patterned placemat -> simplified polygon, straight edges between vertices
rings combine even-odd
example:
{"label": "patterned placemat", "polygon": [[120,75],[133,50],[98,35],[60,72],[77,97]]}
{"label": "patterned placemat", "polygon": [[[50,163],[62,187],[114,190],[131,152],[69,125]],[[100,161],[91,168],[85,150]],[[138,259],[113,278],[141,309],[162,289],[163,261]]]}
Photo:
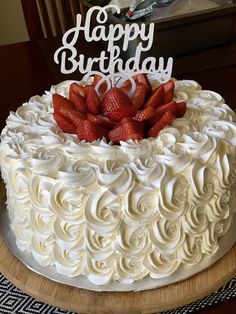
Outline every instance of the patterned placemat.
{"label": "patterned placemat", "polygon": [[[0,313],[3,314],[69,314],[77,314],[65,310],[50,306],[41,302],[37,301],[36,299],[32,298],[21,291],[13,285],[0,273]],[[177,309],[165,312],[162,312],[162,314],[181,314],[192,313],[198,310],[209,307],[218,303],[224,302],[232,298],[236,297],[236,277],[235,277],[225,285],[218,290],[206,297],[202,299],[190,304]]]}

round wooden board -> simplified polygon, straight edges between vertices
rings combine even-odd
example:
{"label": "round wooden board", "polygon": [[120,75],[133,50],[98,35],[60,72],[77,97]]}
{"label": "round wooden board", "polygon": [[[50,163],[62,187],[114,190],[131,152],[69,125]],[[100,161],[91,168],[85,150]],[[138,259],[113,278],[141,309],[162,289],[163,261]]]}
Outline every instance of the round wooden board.
{"label": "round wooden board", "polygon": [[[139,292],[95,292],[61,284],[50,280],[32,271],[13,255],[9,249],[0,232],[0,272],[17,287],[26,293],[39,300],[45,303],[79,313],[135,313],[155,313],[175,308],[192,302],[205,296],[214,291],[236,275],[236,244],[227,254],[211,267],[192,277],[184,281],[156,289]],[[0,200],[4,199],[5,192],[0,183]]]}

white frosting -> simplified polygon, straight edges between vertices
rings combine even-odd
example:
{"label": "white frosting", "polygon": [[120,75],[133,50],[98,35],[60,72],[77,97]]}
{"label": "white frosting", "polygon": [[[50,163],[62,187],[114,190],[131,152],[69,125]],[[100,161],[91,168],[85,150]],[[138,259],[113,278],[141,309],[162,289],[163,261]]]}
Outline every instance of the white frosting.
{"label": "white frosting", "polygon": [[58,273],[69,276],[85,275],[95,285],[107,284],[112,280],[118,280],[123,283],[130,283],[149,275],[153,278],[164,278],[176,272],[180,265],[197,265],[206,255],[213,256],[219,248],[218,239],[227,232],[235,212],[232,205],[235,200],[236,165],[235,160],[236,132],[235,114],[224,102],[221,96],[214,92],[202,90],[195,81],[175,81],[175,100],[187,102],[187,111],[183,118],[174,120],[172,124],[161,131],[158,137],[136,141],[121,142],[119,146],[103,141],[96,141],[89,143],[78,140],[76,135],[63,133],[58,127],[53,117],[52,93],[57,92],[68,97],[69,81],[52,87],[51,91],[40,97],[36,96],[19,108],[16,113],[11,112],[1,136],[0,156],[2,173],[7,189],[7,200],[11,226],[15,234],[18,247],[31,253],[42,266],[54,265]]}

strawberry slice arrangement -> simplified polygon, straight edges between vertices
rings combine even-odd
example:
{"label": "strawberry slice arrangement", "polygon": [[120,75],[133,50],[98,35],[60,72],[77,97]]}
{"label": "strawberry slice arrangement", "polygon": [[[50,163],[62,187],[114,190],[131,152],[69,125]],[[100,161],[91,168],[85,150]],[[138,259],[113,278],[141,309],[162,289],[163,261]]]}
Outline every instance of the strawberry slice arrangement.
{"label": "strawberry slice arrangement", "polygon": [[82,86],[76,83],[70,84],[69,99],[57,94],[53,94],[54,118],[61,130],[66,133],[76,134],[80,140],[84,140],[90,142],[104,138],[117,144],[121,141],[136,140],[140,140],[149,137],[157,137],[160,131],[172,122],[176,118],[182,117],[186,111],[186,102],[180,102],[178,103],[173,100],[175,86],[172,80],[160,85],[153,90],[146,75],[142,74],[132,76],[136,83],[136,89],[131,98],[128,95],[131,88],[130,82],[126,81],[121,88],[114,87],[105,92],[107,84],[103,83],[98,90],[104,94],[102,98],[96,92],[95,87],[101,77],[95,74],[93,85]]}

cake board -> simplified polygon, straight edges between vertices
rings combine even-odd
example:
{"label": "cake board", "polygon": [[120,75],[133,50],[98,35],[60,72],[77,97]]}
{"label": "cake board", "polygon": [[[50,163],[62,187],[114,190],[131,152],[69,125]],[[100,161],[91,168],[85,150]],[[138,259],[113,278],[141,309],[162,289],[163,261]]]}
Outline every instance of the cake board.
{"label": "cake board", "polygon": [[[1,232],[0,235],[0,272],[17,287],[29,295],[45,303],[71,311],[79,313],[151,313],[155,313],[171,309],[188,304],[201,298],[216,290],[236,275],[236,245],[222,258],[211,267],[183,281],[158,288],[150,290],[135,292],[97,292],[65,285],[46,278],[29,269],[10,251]],[[5,198],[5,191],[4,186],[1,182],[0,187],[0,198],[2,204]]]}

